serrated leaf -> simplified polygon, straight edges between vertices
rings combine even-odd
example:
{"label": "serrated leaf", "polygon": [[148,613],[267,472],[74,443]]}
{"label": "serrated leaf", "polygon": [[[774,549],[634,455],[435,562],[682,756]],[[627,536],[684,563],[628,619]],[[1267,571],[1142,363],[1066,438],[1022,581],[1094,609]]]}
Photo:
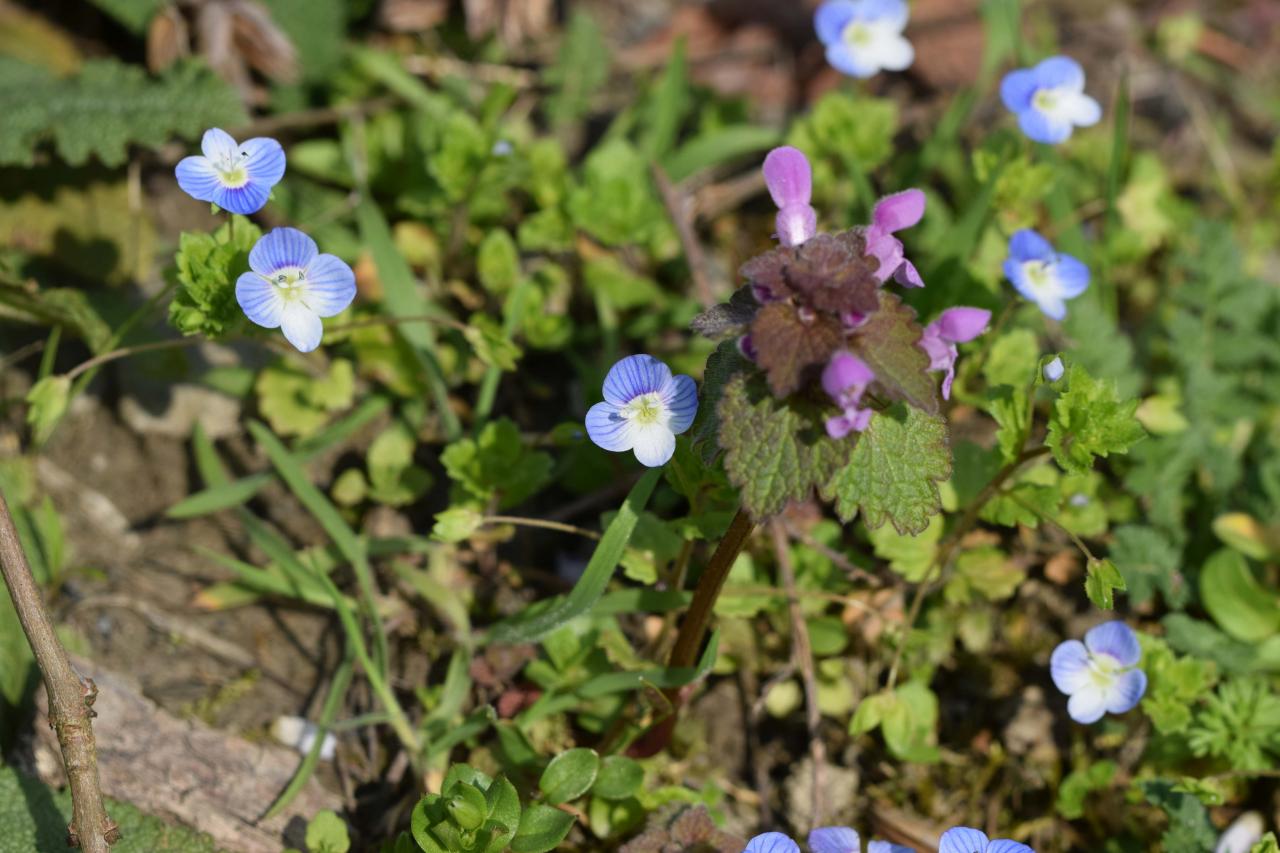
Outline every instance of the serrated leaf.
{"label": "serrated leaf", "polygon": [[772,398],[761,382],[750,382],[739,373],[726,385],[718,407],[720,426],[719,442],[725,453],[725,468],[731,481],[739,489],[744,508],[757,520],[772,516],[784,509],[789,502],[804,500],[823,483],[848,459],[849,443],[834,441],[827,436],[817,412],[805,411],[798,402],[785,403]]}
{"label": "serrated leaf", "polygon": [[1002,459],[1006,464],[1014,462],[1020,455],[1030,432],[1032,412],[1031,401],[1024,390],[1003,386],[992,389],[988,395],[988,410],[998,425],[996,437]]}
{"label": "serrated leaf", "polygon": [[1165,534],[1153,527],[1126,524],[1116,529],[1109,556],[1124,578],[1130,604],[1135,605],[1146,604],[1158,589],[1170,607],[1180,609],[1186,605],[1190,595],[1190,588],[1180,571],[1181,553]]}
{"label": "serrated leaf", "polygon": [[720,343],[708,358],[704,370],[701,392],[701,403],[690,433],[691,439],[704,463],[711,466],[721,450],[719,442],[719,405],[725,387],[733,377],[751,368],[751,364],[740,353],[735,341],[729,340]]}
{"label": "serrated leaf", "polygon": [[478,312],[472,314],[463,334],[479,359],[487,365],[506,371],[514,370],[521,355],[521,350],[506,333],[502,325],[488,315]]}
{"label": "serrated leaf", "polygon": [[785,302],[773,302],[760,309],[751,326],[752,341],[757,351],[757,362],[766,373],[771,391],[778,397],[785,397],[799,390],[811,368],[824,364],[843,341],[843,332],[840,321],[831,315],[798,309],[795,305]]}
{"label": "serrated leaf", "polygon": [[936,376],[929,373],[930,359],[918,345],[924,331],[918,323],[915,311],[889,292],[882,289],[879,298],[880,306],[858,330],[852,339],[850,349],[864,360],[875,373],[876,381],[872,388],[877,388],[891,400],[905,402],[930,414],[936,414],[940,408],[939,384]]}
{"label": "serrated leaf", "polygon": [[468,496],[485,503],[497,495],[501,508],[507,508],[517,505],[542,488],[550,477],[552,461],[548,454],[526,448],[515,424],[509,420],[504,419],[487,424],[476,439],[466,438],[449,445],[441,455],[440,459],[448,474]]}
{"label": "serrated leaf", "polygon": [[491,292],[498,294],[504,294],[514,287],[520,275],[520,262],[519,251],[514,240],[508,232],[502,229],[495,229],[486,235],[477,249],[476,260],[477,276],[484,287]]}
{"label": "serrated leaf", "polygon": [[1055,403],[1050,419],[1046,445],[1050,447],[1056,460],[1067,470],[1081,472],[1089,470],[1096,456],[1106,457],[1111,453],[1126,453],[1132,445],[1147,435],[1134,416],[1138,400],[1120,401],[1114,380],[1093,379],[1082,365],[1072,365],[1068,374],[1069,388]]}
{"label": "serrated leaf", "polygon": [[1110,560],[1091,559],[1088,564],[1085,585],[1086,593],[1090,601],[1096,606],[1104,610],[1114,609],[1114,591],[1125,591],[1125,582],[1122,575]]}
{"label": "serrated leaf", "polygon": [[731,335],[740,335],[745,333],[761,307],[751,291],[751,287],[742,287],[733,293],[728,302],[715,305],[694,317],[689,326],[696,333],[708,338],[717,339]]}
{"label": "serrated leaf", "polygon": [[889,520],[900,534],[918,534],[928,526],[930,518],[941,510],[939,484],[951,475],[951,459],[945,422],[911,407],[900,406],[876,414],[858,439],[848,463],[839,469],[822,487],[823,498],[834,502],[837,513],[845,522],[852,521],[860,510],[865,525],[874,530]]}
{"label": "serrated leaf", "polygon": [[235,297],[235,283],[240,274],[248,270],[248,254],[262,233],[258,226],[244,217],[235,217],[234,223],[225,223],[212,233],[184,232],[179,238],[179,250],[175,256],[176,274],[179,286],[169,307],[169,323],[185,335],[199,334],[216,339],[242,325],[245,319]]}

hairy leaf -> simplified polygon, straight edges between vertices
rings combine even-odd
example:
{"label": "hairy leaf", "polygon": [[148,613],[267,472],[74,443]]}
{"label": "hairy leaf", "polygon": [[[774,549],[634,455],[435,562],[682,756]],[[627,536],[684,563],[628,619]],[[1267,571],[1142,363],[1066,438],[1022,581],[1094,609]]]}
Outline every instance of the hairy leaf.
{"label": "hairy leaf", "polygon": [[751,327],[759,365],[765,370],[770,388],[777,397],[785,397],[799,390],[809,369],[824,364],[843,341],[841,322],[831,315],[814,313],[785,302],[774,302],[762,307]]}
{"label": "hairy leaf", "polygon": [[865,361],[876,374],[876,385],[890,400],[906,402],[930,414],[936,414],[940,408],[938,378],[928,372],[930,359],[918,345],[923,333],[916,317],[915,311],[890,292],[882,290],[879,295],[879,307],[858,330],[851,343],[851,349]]}
{"label": "hairy leaf", "polygon": [[752,365],[740,354],[735,341],[722,341],[708,358],[704,371],[701,393],[701,403],[691,431],[691,439],[704,462],[710,465],[720,451],[719,437],[720,427],[719,404],[724,388],[733,377],[747,370]]}
{"label": "hairy leaf", "polygon": [[760,303],[753,297],[750,287],[742,287],[733,293],[728,302],[716,305],[697,315],[690,323],[690,328],[695,332],[705,337],[717,339],[731,335],[740,335],[745,332],[760,309]]}
{"label": "hairy leaf", "polygon": [[818,310],[836,313],[853,312],[868,314],[876,310],[879,283],[875,276],[878,263],[875,258],[863,255],[861,236],[819,234],[798,247],[781,247],[759,256],[746,263],[739,272],[753,285],[763,289],[776,299],[793,298],[802,305]]}

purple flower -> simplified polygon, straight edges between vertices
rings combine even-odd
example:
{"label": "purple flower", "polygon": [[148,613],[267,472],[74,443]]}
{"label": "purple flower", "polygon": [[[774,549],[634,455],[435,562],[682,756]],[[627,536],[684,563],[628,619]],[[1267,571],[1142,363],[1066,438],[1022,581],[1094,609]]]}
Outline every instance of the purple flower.
{"label": "purple flower", "polygon": [[[808,837],[808,843],[811,853],[861,853],[860,835],[850,827],[820,827],[811,831]],[[915,853],[913,848],[878,840],[868,841],[867,853]]]}
{"label": "purple flower", "polygon": [[1064,364],[1061,357],[1056,357],[1043,367],[1043,375],[1046,382],[1053,383],[1061,379],[1065,371]]}
{"label": "purple flower", "polygon": [[986,834],[976,829],[965,827],[955,827],[944,832],[939,841],[938,853],[1036,853],[1033,849],[1025,844],[1008,839],[989,840]]}
{"label": "purple flower", "polygon": [[822,388],[842,410],[842,414],[829,418],[826,422],[826,430],[831,438],[840,439],[852,432],[860,432],[866,429],[873,414],[873,409],[860,407],[861,400],[868,386],[875,378],[875,374],[863,360],[845,350],[833,354],[822,374]]}
{"label": "purple flower", "polygon": [[911,287],[924,287],[923,282],[914,265],[906,259],[902,242],[892,235],[898,231],[914,226],[923,217],[926,201],[924,193],[918,189],[910,189],[883,198],[874,207],[872,224],[866,228],[866,254],[876,257],[880,264],[875,274],[882,283],[893,277],[898,283]]}
{"label": "purple flower", "polygon": [[1009,243],[1009,256],[1003,263],[1004,274],[1022,296],[1035,303],[1046,316],[1061,321],[1066,315],[1065,301],[1081,295],[1088,288],[1090,276],[1087,266],[1072,256],[1056,252],[1050,243],[1034,230],[1025,229],[1014,232]]}
{"label": "purple flower", "polygon": [[212,128],[205,132],[201,145],[203,156],[189,156],[180,161],[174,171],[180,188],[197,200],[210,202],[233,213],[245,215],[257,212],[266,204],[273,186],[279,182],[285,171],[286,162],[283,148],[277,140],[264,137],[251,138],[240,145],[222,129]]}
{"label": "purple flower", "polygon": [[902,35],[909,17],[908,7],[903,0],[829,0],[820,5],[815,14],[815,28],[820,41],[825,45],[827,61],[840,72],[860,78],[870,77],[882,70],[901,71],[910,66],[914,58],[913,47]]}
{"label": "purple flower", "polygon": [[1052,678],[1058,689],[1069,696],[1068,713],[1077,723],[1090,724],[1097,721],[1106,713],[1122,714],[1136,706],[1147,688],[1147,677],[1143,671],[1136,668],[1141,658],[1141,649],[1136,634],[1122,621],[1115,620],[1098,625],[1087,632],[1083,643],[1078,640],[1068,640],[1059,645],[1052,654],[1050,664]]}
{"label": "purple flower", "polygon": [[956,307],[943,311],[940,316],[926,327],[918,345],[930,356],[930,370],[944,371],[942,390],[944,399],[949,399],[955,372],[955,363],[958,357],[957,344],[972,340],[984,332],[991,318],[991,312],[984,309],[965,307]]}
{"label": "purple flower", "polygon": [[803,153],[794,147],[785,146],[774,149],[766,156],[763,167],[766,184],[775,204],[779,209],[776,219],[777,236],[783,246],[798,246],[814,236],[817,231],[815,210],[810,206],[811,192],[811,170],[809,162]]}
{"label": "purple flower", "polygon": [[311,237],[294,228],[275,228],[257,241],[249,255],[250,272],[243,273],[236,282],[236,299],[250,321],[267,328],[281,327],[287,340],[302,353],[312,351],[320,344],[323,332],[321,318],[333,316],[348,308],[356,293],[355,277],[350,267],[333,254],[319,254],[317,245]]}
{"label": "purple flower", "polygon": [[1012,71],[1001,82],[1001,97],[1006,107],[1016,115],[1022,131],[1032,140],[1047,144],[1056,144],[1066,141],[1072,134],[1074,126],[1086,127],[1096,124],[1101,119],[1101,108],[1097,101],[1084,93],[1085,75],[1080,65],[1068,57],[1056,56],[1045,60],[1031,68]]}
{"label": "purple flower", "polygon": [[782,833],[776,832],[767,832],[756,836],[751,839],[742,853],[800,853],[800,849],[794,840]]}
{"label": "purple flower", "polygon": [[667,365],[650,355],[634,355],[622,359],[611,368],[603,384],[604,401],[591,407],[585,421],[587,432],[592,441],[603,449],[616,452],[633,450],[639,462],[650,467],[664,466],[674,453],[675,435],[686,431],[694,420],[698,406],[696,385],[688,375],[673,376]]}

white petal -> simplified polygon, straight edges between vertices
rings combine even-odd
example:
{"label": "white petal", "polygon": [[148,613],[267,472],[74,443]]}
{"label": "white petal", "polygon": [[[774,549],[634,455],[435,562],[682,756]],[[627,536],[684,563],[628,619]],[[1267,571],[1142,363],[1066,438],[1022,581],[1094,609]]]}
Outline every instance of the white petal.
{"label": "white petal", "polygon": [[238,147],[234,138],[224,131],[218,128],[211,128],[206,131],[202,137],[201,148],[205,157],[216,163],[225,162],[238,155]]}
{"label": "white petal", "polygon": [[1063,113],[1073,124],[1083,127],[1091,126],[1100,121],[1102,114],[1101,106],[1095,99],[1082,93],[1066,98],[1063,108]]}
{"label": "white petal", "polygon": [[350,266],[332,254],[319,254],[306,266],[305,291],[304,299],[307,305],[321,317],[331,317],[346,309],[352,302],[356,294],[356,287],[354,274]]}
{"label": "white petal", "polygon": [[1084,688],[1091,680],[1090,657],[1085,645],[1080,640],[1069,640],[1060,644],[1052,654],[1050,662],[1051,676],[1055,684],[1063,693],[1071,695]]}
{"label": "white petal", "polygon": [[878,27],[873,43],[867,49],[870,61],[884,69],[894,71],[904,70],[910,66],[914,59],[914,50],[910,42],[896,32]]}
{"label": "white petal", "polygon": [[281,314],[281,326],[286,339],[301,352],[310,352],[319,346],[323,333],[323,326],[320,318],[303,304],[295,301],[287,304]]}
{"label": "white petal", "polygon": [[633,422],[631,431],[634,441],[634,451],[637,459],[643,464],[649,467],[660,467],[670,460],[675,450],[675,436],[666,425],[659,423],[640,425]]}
{"label": "white petal", "polygon": [[1108,690],[1090,683],[1073,694],[1068,703],[1068,713],[1077,723],[1088,724],[1094,723],[1104,715],[1108,699]]}

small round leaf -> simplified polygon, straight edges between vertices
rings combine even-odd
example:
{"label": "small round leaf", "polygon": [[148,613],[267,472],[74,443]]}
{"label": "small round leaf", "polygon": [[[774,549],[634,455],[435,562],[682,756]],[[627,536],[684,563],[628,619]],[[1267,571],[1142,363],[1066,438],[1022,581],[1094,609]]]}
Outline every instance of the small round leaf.
{"label": "small round leaf", "polygon": [[575,748],[564,752],[552,759],[539,781],[539,787],[549,804],[556,805],[575,799],[588,791],[594,783],[600,767],[600,759],[595,751],[587,748]]}

